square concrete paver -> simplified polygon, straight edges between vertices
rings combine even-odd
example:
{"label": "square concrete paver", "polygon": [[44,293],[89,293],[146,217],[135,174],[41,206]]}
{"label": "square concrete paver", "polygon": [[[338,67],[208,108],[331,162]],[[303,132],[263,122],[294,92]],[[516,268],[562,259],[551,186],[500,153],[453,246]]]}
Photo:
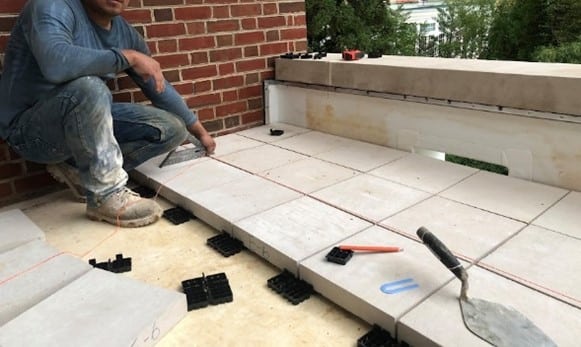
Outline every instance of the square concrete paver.
{"label": "square concrete paver", "polygon": [[13,209],[4,212],[0,212],[0,253],[16,247],[25,243],[35,240],[44,240],[45,238],[44,232],[35,224],[19,209]]}
{"label": "square concrete paver", "polygon": [[[142,182],[146,178],[156,177],[160,180],[165,180],[176,175],[194,165],[211,158],[205,157],[189,160],[160,168],[159,166],[167,156],[167,153],[154,157],[136,168],[135,172],[132,172],[132,176]],[[215,138],[216,148],[214,156],[221,156],[247,149],[264,145],[264,143],[245,137],[235,134],[230,134]],[[194,148],[190,143],[177,148],[178,151]]]}
{"label": "square concrete paver", "polygon": [[48,245],[45,241],[35,240],[0,254],[0,327],[7,322],[32,307],[93,268],[86,262],[66,254],[61,253],[56,249]]}
{"label": "square concrete paver", "polygon": [[581,192],[571,192],[560,201],[536,219],[533,224],[552,230],[559,232],[581,239]]}
{"label": "square concrete paver", "polygon": [[360,171],[365,172],[405,156],[409,153],[393,149],[364,142],[355,141],[346,145],[332,150],[315,155],[318,158],[347,167]]}
{"label": "square concrete paver", "polygon": [[[0,345],[5,347],[24,346],[154,346],[176,324],[187,314],[186,298],[184,294],[152,286],[136,281],[124,276],[97,269],[93,269],[3,326],[0,336]],[[27,333],[32,329],[35,333]]]}
{"label": "square concrete paver", "polygon": [[184,203],[186,208],[191,211],[198,217],[218,230],[223,230],[231,233],[232,229],[232,223],[302,196],[301,194],[260,177],[256,176],[249,176],[242,179],[231,182],[188,196]]}
{"label": "square concrete paver", "polygon": [[260,173],[260,175],[284,185],[298,190],[304,193],[310,193],[357,175],[357,171],[333,164],[314,158],[308,158],[290,164]]}
{"label": "square concrete paver", "polygon": [[363,174],[321,190],[312,195],[317,198],[369,220],[377,222],[388,217],[429,197],[430,194],[367,174]]}
{"label": "square concrete paver", "polygon": [[371,224],[344,212],[338,210],[308,197],[302,197],[240,221],[236,222],[234,226],[234,236],[243,241],[246,247],[278,267],[296,273],[299,261],[370,226]]}
{"label": "square concrete paver", "polygon": [[275,145],[307,155],[314,155],[332,150],[339,147],[352,144],[356,141],[337,136],[315,131],[310,131],[312,132],[305,133],[282,140],[276,142]]}
{"label": "square concrete paver", "polygon": [[441,193],[441,196],[509,217],[526,222],[530,222],[554,204],[567,193],[567,190],[488,172],[482,171]]}
{"label": "square concrete paver", "polygon": [[370,172],[370,174],[412,187],[432,193],[437,193],[457,183],[463,179],[479,171],[469,167],[451,163],[417,154],[411,154],[374,170]]}
{"label": "square concrete paver", "polygon": [[541,291],[581,308],[581,240],[536,226],[529,226],[490,255],[483,259],[479,264],[483,267],[488,268],[492,271],[496,271],[526,285],[529,285]]}
{"label": "square concrete paver", "polygon": [[[577,346],[581,335],[581,314],[579,310],[562,302],[553,299],[543,294],[480,268],[473,266],[468,270],[469,278],[469,287],[468,296],[485,300],[514,308],[528,318],[536,325],[559,346]],[[460,281],[456,279],[432,295],[425,301],[402,317],[398,324],[398,338],[407,342],[412,346],[423,346],[427,347],[438,346],[491,346],[489,344],[472,333],[465,327],[459,305]]]}
{"label": "square concrete paver", "polygon": [[[311,130],[287,124],[283,123],[274,123],[266,125],[257,127],[237,132],[236,134],[250,138],[259,141],[267,143],[278,141],[301,134],[312,131]],[[276,130],[282,130],[284,133],[281,135],[271,135],[271,129]]]}
{"label": "square concrete paver", "polygon": [[377,323],[394,334],[397,319],[451,279],[453,275],[432,255],[426,246],[380,227],[374,226],[337,244],[364,245],[386,245],[404,247],[403,251],[395,253],[363,252],[356,252],[345,266],[329,262],[325,258],[331,247],[301,262],[299,270],[301,278],[312,284],[315,290],[370,323]]}
{"label": "square concrete paver", "polygon": [[251,177],[252,175],[229,165],[213,159],[211,159],[190,167],[177,174],[173,177],[169,177],[164,181],[160,179],[157,183],[178,192],[185,197],[189,197],[193,194],[209,189],[221,186],[227,183]]}
{"label": "square concrete paver", "polygon": [[[223,184],[224,180],[237,179],[242,172],[236,174],[232,168],[228,168],[223,164],[212,163],[207,166],[195,167],[205,162],[214,160],[210,157],[204,157],[186,161],[161,168],[159,166],[167,154],[164,154],[153,158],[144,163],[131,172],[131,176],[135,181],[152,188],[157,189],[160,185],[164,186],[163,190],[159,192],[169,200],[179,204],[182,200],[180,197],[181,189],[174,189],[174,187],[189,186],[194,185],[208,188],[216,184]],[[247,149],[264,145],[264,143],[248,138],[234,134],[230,134],[216,138],[217,147],[214,157],[222,156]],[[194,147],[189,144],[183,146],[179,149],[189,148]],[[211,177],[215,173],[219,177]],[[210,175],[207,174],[208,170],[212,172]],[[212,168],[218,168],[213,171]]]}
{"label": "square concrete paver", "polygon": [[147,178],[144,179],[141,175],[131,175],[136,181],[153,189],[170,201],[178,205],[182,206],[188,201],[188,197],[199,192],[248,177],[251,177],[251,174],[211,158],[206,158],[193,161],[188,165],[179,167],[174,169],[170,167],[160,169],[156,167],[148,167],[154,159],[142,165],[144,174],[147,171]]}
{"label": "square concrete paver", "polygon": [[228,154],[223,156],[219,156],[219,160],[223,161],[237,167],[250,172],[255,173],[283,166],[309,157],[282,148],[269,145],[263,145],[261,146],[255,147]]}
{"label": "square concrete paver", "polygon": [[424,226],[445,243],[454,253],[473,259],[478,259],[484,256],[510,237],[526,226],[526,224],[463,204],[436,196],[433,197],[384,220],[380,224],[388,228],[408,235],[413,238],[417,238],[416,232],[420,227]]}
{"label": "square concrete paver", "polygon": [[216,145],[216,149],[214,155],[219,156],[225,155],[231,153],[250,148],[259,146],[265,143],[236,134],[227,134],[229,135],[220,136],[215,138]]}

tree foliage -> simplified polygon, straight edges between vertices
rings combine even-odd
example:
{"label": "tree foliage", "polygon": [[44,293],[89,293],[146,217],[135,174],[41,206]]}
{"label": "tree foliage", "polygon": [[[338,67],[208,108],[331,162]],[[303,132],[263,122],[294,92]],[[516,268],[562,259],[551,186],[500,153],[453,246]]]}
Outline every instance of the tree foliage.
{"label": "tree foliage", "polygon": [[492,59],[515,60],[529,61],[533,60],[533,54],[538,47],[546,45],[551,42],[551,36],[549,27],[548,4],[548,0],[504,0],[500,1],[495,12],[489,39],[489,50],[487,58]]}
{"label": "tree foliage", "polygon": [[329,36],[331,31],[330,28],[331,23],[336,11],[336,0],[320,0],[316,1],[312,0],[306,0],[307,28],[307,35],[309,47],[316,51],[323,51],[326,42],[332,38]]}
{"label": "tree foliage", "polygon": [[537,47],[533,53],[533,60],[548,62],[581,63],[581,1],[577,0],[552,0],[548,2],[547,10],[548,18],[548,29],[550,37],[550,44]]}
{"label": "tree foliage", "polygon": [[568,63],[581,64],[581,42],[572,42],[556,46],[547,46],[541,47],[535,52],[534,57],[535,61],[544,62],[553,62]]}
{"label": "tree foliage", "polygon": [[548,25],[553,44],[557,45],[578,42],[581,40],[581,1],[577,0],[549,0],[547,5]]}
{"label": "tree foliage", "polygon": [[446,0],[443,8],[438,9],[438,21],[442,35],[439,44],[439,56],[446,57],[475,58],[479,58],[487,48],[488,44],[488,34],[492,20],[492,17],[495,6],[496,0]]}
{"label": "tree foliage", "polygon": [[316,51],[339,52],[347,48],[357,48],[365,51],[386,54],[437,56],[446,57],[581,63],[581,0],[444,0],[444,8],[440,9],[437,18],[441,33],[439,37],[428,36],[416,31],[416,25],[406,23],[407,18],[401,8],[395,10],[389,7],[388,1],[378,0],[306,0],[308,41],[310,49]]}
{"label": "tree foliage", "polygon": [[414,27],[406,22],[406,18],[401,11],[391,9],[385,1],[381,0],[306,0],[308,41],[310,49],[317,51],[340,52],[345,49],[358,49],[368,52],[376,52],[384,54],[413,54],[416,41],[416,35]]}

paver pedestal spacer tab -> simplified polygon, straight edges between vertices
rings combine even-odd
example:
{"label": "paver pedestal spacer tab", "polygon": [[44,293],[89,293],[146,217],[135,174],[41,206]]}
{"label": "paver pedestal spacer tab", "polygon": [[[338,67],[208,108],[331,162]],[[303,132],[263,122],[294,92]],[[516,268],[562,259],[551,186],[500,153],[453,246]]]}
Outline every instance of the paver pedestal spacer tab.
{"label": "paver pedestal spacer tab", "polygon": [[206,285],[210,303],[215,305],[223,303],[232,302],[233,300],[233,294],[227,278],[225,273],[220,273],[212,275],[205,277]]}
{"label": "paver pedestal spacer tab", "polygon": [[282,296],[294,305],[296,305],[309,298],[314,293],[313,286],[303,280],[298,279],[291,273],[285,269],[282,273],[268,280],[267,282],[267,286]]}
{"label": "paver pedestal spacer tab", "polygon": [[207,245],[214,249],[224,256],[224,257],[228,257],[237,254],[245,248],[242,242],[238,239],[234,238],[224,231],[222,234],[212,237],[207,240]]}
{"label": "paver pedestal spacer tab", "polygon": [[333,248],[326,256],[326,260],[330,262],[336,263],[341,265],[345,265],[351,258],[352,257],[354,252],[351,250],[342,250],[338,247],[333,247]]}
{"label": "paver pedestal spacer tab", "polygon": [[97,263],[95,258],[88,261],[91,266],[97,268],[115,273],[120,273],[127,272],[131,271],[132,267],[132,262],[131,258],[123,258],[123,254],[117,254],[114,260],[109,259],[108,261],[104,262]]}
{"label": "paver pedestal spacer tab", "polygon": [[216,305],[233,301],[233,294],[225,273],[219,273],[207,276],[204,274],[200,277],[182,281],[183,292],[186,294],[188,307],[188,311],[206,307],[210,304]]}
{"label": "paver pedestal spacer tab", "polygon": [[165,210],[163,213],[163,216],[175,225],[178,225],[186,222],[190,220],[191,219],[195,219],[195,217],[188,211],[180,207],[176,207]]}
{"label": "paver pedestal spacer tab", "polygon": [[204,277],[200,277],[198,278],[182,281],[182,286],[184,294],[186,294],[188,308],[188,312],[189,311],[209,306],[209,300],[207,291],[204,282]]}
{"label": "paver pedestal spacer tab", "polygon": [[393,338],[390,333],[376,324],[374,324],[371,330],[357,340],[357,347],[401,347],[408,346],[407,343],[398,344],[397,340]]}
{"label": "paver pedestal spacer tab", "polygon": [[152,198],[156,196],[157,195],[156,191],[153,190],[148,187],[144,186],[138,186],[134,188],[131,190],[138,194],[143,198]]}

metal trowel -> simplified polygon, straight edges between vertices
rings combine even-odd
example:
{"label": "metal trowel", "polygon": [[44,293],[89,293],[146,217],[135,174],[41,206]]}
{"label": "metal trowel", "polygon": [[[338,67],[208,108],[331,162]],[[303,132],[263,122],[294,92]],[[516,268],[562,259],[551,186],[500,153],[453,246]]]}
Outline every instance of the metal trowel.
{"label": "metal trowel", "polygon": [[459,301],[464,323],[469,330],[477,336],[495,346],[525,347],[534,346],[558,346],[540,330],[537,326],[521,313],[512,308],[484,300],[473,298],[468,298],[467,294],[468,288],[468,274],[457,258],[451,252],[439,239],[424,227],[420,227],[417,231],[417,235],[432,252],[462,283]]}
{"label": "metal trowel", "polygon": [[190,160],[196,159],[201,157],[206,156],[206,151],[204,147],[199,140],[194,137],[194,136],[189,134],[185,140],[194,146],[194,147],[181,148],[179,147],[170,151],[164,159],[159,166],[160,168]]}

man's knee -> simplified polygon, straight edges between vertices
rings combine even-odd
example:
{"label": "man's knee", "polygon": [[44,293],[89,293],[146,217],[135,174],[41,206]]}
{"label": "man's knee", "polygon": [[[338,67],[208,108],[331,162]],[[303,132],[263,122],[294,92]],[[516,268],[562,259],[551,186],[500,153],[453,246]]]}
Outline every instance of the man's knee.
{"label": "man's knee", "polygon": [[72,98],[70,99],[75,102],[80,106],[87,107],[94,106],[92,107],[106,106],[109,110],[112,100],[111,92],[103,80],[97,77],[87,76],[70,81],[65,87],[66,88],[65,95],[67,94]]}
{"label": "man's knee", "polygon": [[89,76],[81,77],[70,82],[65,85],[61,95],[69,98],[72,107],[71,112],[65,112],[69,116],[83,115],[81,118],[88,122],[94,122],[95,119],[101,121],[104,116],[110,115],[112,99],[111,93],[104,81],[97,77]]}
{"label": "man's knee", "polygon": [[184,123],[182,119],[176,116],[168,115],[164,121],[164,128],[162,132],[163,136],[163,141],[171,144],[172,147],[176,147],[183,143],[186,139],[188,132]]}

